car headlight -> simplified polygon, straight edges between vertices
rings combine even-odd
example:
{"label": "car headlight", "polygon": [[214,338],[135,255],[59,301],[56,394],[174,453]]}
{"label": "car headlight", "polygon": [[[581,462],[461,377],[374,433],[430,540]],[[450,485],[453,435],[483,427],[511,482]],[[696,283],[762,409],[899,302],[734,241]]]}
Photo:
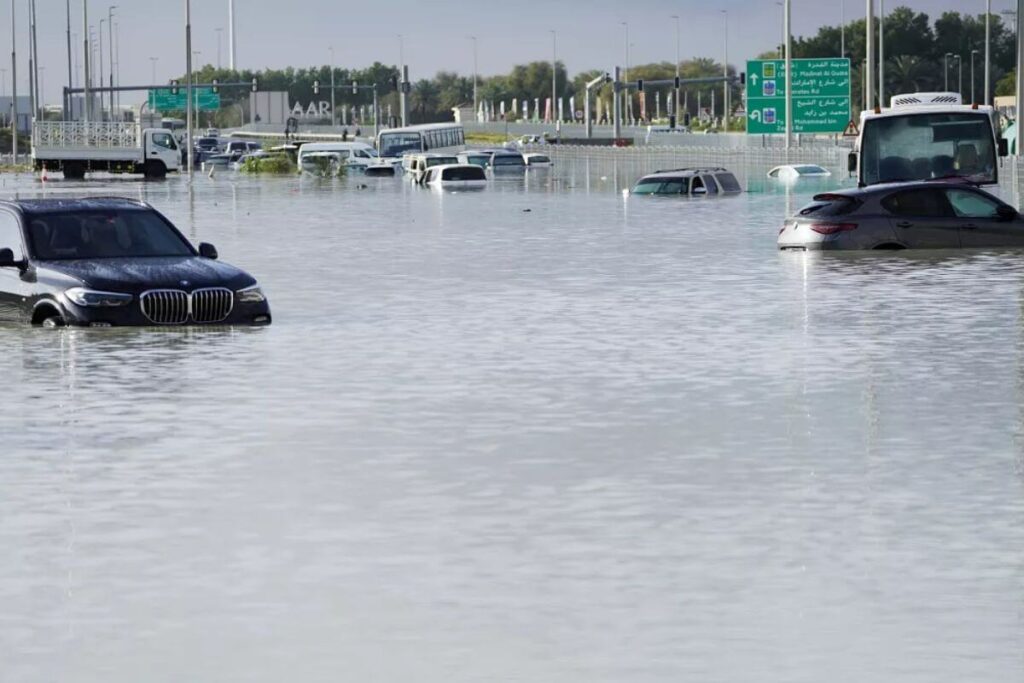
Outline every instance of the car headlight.
{"label": "car headlight", "polygon": [[133,300],[133,296],[129,294],[111,292],[99,291],[76,287],[66,290],[64,293],[68,300],[79,306],[86,307],[117,307],[127,305]]}
{"label": "car headlight", "polygon": [[249,304],[258,303],[262,303],[266,301],[266,297],[257,283],[251,286],[237,291],[236,295],[238,303],[245,303]]}

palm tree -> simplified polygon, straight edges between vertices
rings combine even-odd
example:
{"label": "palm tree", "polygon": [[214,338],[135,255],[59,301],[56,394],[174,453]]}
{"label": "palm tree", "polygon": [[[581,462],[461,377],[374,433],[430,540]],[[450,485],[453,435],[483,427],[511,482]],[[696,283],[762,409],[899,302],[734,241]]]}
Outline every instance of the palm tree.
{"label": "palm tree", "polygon": [[439,104],[439,89],[433,80],[423,79],[415,84],[411,92],[412,103],[414,111],[418,113],[418,118],[421,122],[426,121],[436,116]]}
{"label": "palm tree", "polygon": [[899,55],[888,60],[886,71],[887,91],[895,93],[921,92],[923,81],[927,76],[925,65],[920,57],[908,55]]}

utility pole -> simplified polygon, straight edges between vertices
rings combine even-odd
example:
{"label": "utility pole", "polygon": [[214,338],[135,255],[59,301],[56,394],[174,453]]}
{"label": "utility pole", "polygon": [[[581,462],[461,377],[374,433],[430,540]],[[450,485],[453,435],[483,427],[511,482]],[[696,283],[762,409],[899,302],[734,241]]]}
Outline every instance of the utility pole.
{"label": "utility pole", "polygon": [[990,92],[990,61],[991,25],[991,0],[986,0],[985,37],[984,79],[984,104],[991,105]]}
{"label": "utility pole", "polygon": [[221,57],[222,53],[222,38],[223,28],[216,28],[215,30],[217,37],[217,68],[219,71],[222,67],[222,61]]}
{"label": "utility pole", "polygon": [[957,61],[958,75],[958,92],[963,98],[963,90],[962,67],[962,55],[958,54],[955,57]]}
{"label": "utility pole", "polygon": [[[675,22],[675,36],[676,40],[675,47],[675,78],[680,79],[680,15],[671,15]],[[674,103],[673,110],[677,128],[681,119],[679,109],[680,102],[679,99],[679,87],[674,88]]]}
{"label": "utility pole", "polygon": [[[622,77],[623,82],[627,82],[629,77],[629,48],[630,44],[629,39],[629,22],[621,22],[625,30],[625,65]],[[623,88],[623,99],[624,99],[622,112],[623,116],[628,116],[631,109],[631,101],[628,88]]]}
{"label": "utility pole", "polygon": [[91,117],[91,113],[92,103],[90,89],[91,84],[90,77],[90,33],[88,21],[88,0],[82,0],[83,4],[83,34],[84,38],[83,43],[84,77],[83,85],[84,93],[84,120],[87,124]]}
{"label": "utility pole", "polygon": [[337,125],[336,116],[336,105],[335,82],[335,55],[333,46],[329,46],[329,52],[330,56],[331,96],[332,127]]}
{"label": "utility pole", "polygon": [[846,55],[845,42],[845,0],[840,0],[841,14],[841,50],[840,57],[844,59]]}
{"label": "utility pole", "polygon": [[948,62],[952,54],[947,52],[944,56],[944,89],[947,93],[949,91],[948,76]]}
{"label": "utility pole", "polygon": [[234,0],[229,0],[229,50],[230,68],[233,72],[237,70],[236,57],[236,24],[235,17]]}
{"label": "utility pole", "polygon": [[32,57],[34,64],[33,78],[36,106],[34,117],[42,118],[42,109],[41,102],[42,98],[40,85],[37,31],[36,4],[35,0],[31,0],[32,28]]}
{"label": "utility pole", "polygon": [[723,86],[724,93],[723,104],[723,127],[725,133],[729,132],[730,100],[730,93],[731,87],[728,79],[729,75],[728,54],[728,10],[720,10],[724,16],[724,52],[723,73],[725,80]]}
{"label": "utility pole", "polygon": [[478,54],[477,52],[478,44],[476,36],[469,36],[469,37],[473,44],[473,107],[474,117],[478,117]]}
{"label": "utility pole", "polygon": [[975,98],[975,56],[980,52],[976,49],[971,49],[970,74],[970,93],[971,103],[973,104],[977,102]]}
{"label": "utility pole", "polygon": [[193,98],[192,75],[191,22],[190,0],[185,0],[185,22],[186,76],[186,136],[187,152],[188,174],[190,182],[193,176],[194,157],[193,142]]}
{"label": "utility pole", "polygon": [[875,78],[875,35],[874,0],[866,0],[866,48],[867,72],[865,82],[867,109],[874,108],[876,101]]}
{"label": "utility pole", "polygon": [[[98,44],[99,86],[102,89],[104,81],[103,58],[103,26],[106,20],[101,18],[99,22],[98,35]],[[99,98],[100,108],[99,120],[104,121],[104,98],[101,90]]]}
{"label": "utility pole", "polygon": [[11,139],[11,154],[13,163],[17,165],[17,41],[17,32],[15,28],[17,24],[17,16],[14,12],[15,0],[10,0],[10,90],[12,98],[11,105],[10,135]]}
{"label": "utility pole", "polygon": [[613,136],[616,141],[622,137],[622,101],[618,91],[622,85],[621,78],[621,69],[617,65],[614,69],[613,94]]}
{"label": "utility pole", "polygon": [[555,30],[551,30],[553,55],[552,60],[552,86],[551,109],[551,120],[553,123],[557,121],[557,111],[556,107],[557,87],[557,34]]}
{"label": "utility pole", "polygon": [[[71,17],[70,0],[66,0],[66,26],[67,48],[68,88],[74,87],[73,55],[72,46]],[[73,110],[71,95],[67,94],[64,99],[64,120],[69,120],[72,118]]]}
{"label": "utility pole", "polygon": [[[112,89],[114,86],[114,57],[113,22],[114,10],[119,6],[113,5],[108,8],[108,29],[109,75],[109,84]],[[114,96],[113,89],[109,94],[108,98],[110,111],[110,119],[114,121]]]}
{"label": "utility pole", "polygon": [[37,116],[36,81],[35,64],[33,58],[33,29],[31,8],[32,2],[29,0],[26,16],[28,23],[28,36],[29,40],[28,51],[28,77],[30,108],[30,118],[33,122]]}
{"label": "utility pole", "polygon": [[879,41],[879,81],[878,85],[879,95],[879,107],[884,106],[885,102],[885,82],[884,29],[884,0],[879,0],[879,19],[878,23]]}
{"label": "utility pole", "polygon": [[[1016,23],[1017,46],[1016,59],[1016,110],[1018,113],[1018,120],[1020,120],[1020,113],[1024,111],[1024,40],[1021,40],[1021,36],[1024,36],[1024,11],[1022,11],[1021,0],[1017,0]],[[1019,139],[1016,144],[1016,156],[1020,157],[1024,156],[1024,146]]]}
{"label": "utility pole", "polygon": [[791,146],[793,102],[792,97],[792,78],[791,37],[792,33],[791,28],[791,0],[785,0],[784,14],[785,32],[785,43],[784,47],[785,51],[785,89],[786,105],[785,128],[785,145],[787,149]]}

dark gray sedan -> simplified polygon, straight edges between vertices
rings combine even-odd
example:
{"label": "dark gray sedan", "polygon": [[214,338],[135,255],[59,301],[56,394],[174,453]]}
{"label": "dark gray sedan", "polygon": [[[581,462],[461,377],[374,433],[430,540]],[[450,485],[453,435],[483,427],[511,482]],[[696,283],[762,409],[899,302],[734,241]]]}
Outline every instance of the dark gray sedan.
{"label": "dark gray sedan", "polygon": [[786,221],[778,237],[778,248],[796,250],[851,250],[1004,247],[1024,247],[1024,220],[1015,208],[975,186],[961,182],[923,181],[877,185],[816,195],[812,202]]}

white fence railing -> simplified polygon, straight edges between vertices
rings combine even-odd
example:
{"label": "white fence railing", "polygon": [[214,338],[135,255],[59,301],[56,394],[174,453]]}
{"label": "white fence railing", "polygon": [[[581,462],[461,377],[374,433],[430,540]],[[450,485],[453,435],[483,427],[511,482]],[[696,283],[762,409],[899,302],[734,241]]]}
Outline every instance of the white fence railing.
{"label": "white fence railing", "polygon": [[140,146],[138,124],[123,122],[37,122],[33,128],[32,140],[33,146],[54,148],[75,147],[125,148]]}

